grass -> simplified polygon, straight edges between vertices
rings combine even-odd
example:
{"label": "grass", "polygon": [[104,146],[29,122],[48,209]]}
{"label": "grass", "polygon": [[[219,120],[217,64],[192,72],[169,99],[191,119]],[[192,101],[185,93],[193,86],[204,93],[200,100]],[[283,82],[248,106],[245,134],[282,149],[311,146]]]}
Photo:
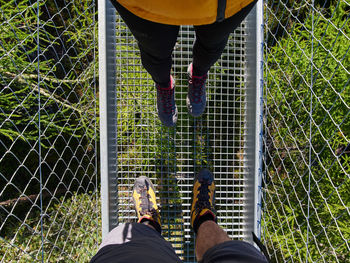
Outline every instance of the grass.
{"label": "grass", "polygon": [[76,194],[67,198],[63,197],[47,207],[43,221],[43,237],[44,243],[42,243],[42,238],[40,222],[40,211],[32,213],[28,219],[23,223],[13,219],[15,223],[0,240],[0,253],[2,262],[25,262],[40,261],[42,257],[42,251],[44,255],[44,262],[88,262],[97,251],[98,246],[101,242],[101,225],[100,200],[97,194],[92,193],[88,194]]}

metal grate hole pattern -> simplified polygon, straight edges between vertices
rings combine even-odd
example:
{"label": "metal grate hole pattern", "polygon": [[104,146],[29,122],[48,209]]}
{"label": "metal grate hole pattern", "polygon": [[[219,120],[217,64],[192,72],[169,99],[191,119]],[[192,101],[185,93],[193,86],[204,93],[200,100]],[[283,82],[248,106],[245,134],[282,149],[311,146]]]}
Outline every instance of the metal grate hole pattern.
{"label": "metal grate hole pattern", "polygon": [[96,53],[96,40],[95,1],[60,0],[48,1],[0,0],[0,193],[0,262],[87,262],[97,249],[99,241],[99,220],[97,162],[97,148]]}
{"label": "metal grate hole pattern", "polygon": [[216,208],[218,212],[218,222],[227,232],[232,239],[247,239],[246,220],[247,216],[245,204],[247,167],[246,156],[246,120],[245,116],[247,108],[245,89],[245,45],[246,37],[244,24],[233,33],[221,58],[211,69],[207,84],[207,94],[208,102],[206,113],[200,118],[195,119],[188,115],[186,106],[187,84],[187,67],[191,63],[192,47],[195,37],[193,27],[182,26],[173,53],[173,74],[176,84],[176,101],[179,113],[176,128],[164,128],[158,119],[156,109],[156,93],[153,81],[142,67],[136,41],[118,16],[117,21],[117,123],[117,144],[118,218],[119,222],[135,221],[136,217],[132,203],[132,188],[135,178],[141,175],[147,175],[156,187],[159,205],[161,209],[163,236],[171,242],[177,253],[185,262],[195,262],[194,245],[194,234],[190,227],[190,213],[192,186],[195,172],[205,167],[210,169],[214,172],[217,189],[216,196]]}

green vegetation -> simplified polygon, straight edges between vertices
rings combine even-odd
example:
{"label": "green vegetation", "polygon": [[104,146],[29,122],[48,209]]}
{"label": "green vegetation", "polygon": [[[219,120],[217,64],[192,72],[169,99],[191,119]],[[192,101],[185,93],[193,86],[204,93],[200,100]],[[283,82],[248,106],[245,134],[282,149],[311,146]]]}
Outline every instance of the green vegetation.
{"label": "green vegetation", "polygon": [[[97,152],[95,145],[96,138],[95,125],[98,120],[96,116],[96,62],[95,57],[97,25],[94,21],[95,9],[93,1],[39,1],[39,9],[36,0],[0,0],[0,194],[0,261],[9,262],[29,262],[41,259],[40,194],[40,183],[38,165],[41,160],[43,206],[44,262],[86,262],[96,250],[99,237],[97,198],[95,194],[98,187],[97,170],[95,159]],[[41,156],[39,158],[39,93],[40,95],[40,131]]]}
{"label": "green vegetation", "polygon": [[[95,124],[98,120],[96,82],[95,39],[96,27],[94,9],[89,1],[40,1],[39,32],[40,63],[37,69],[37,0],[0,0],[0,189],[1,193],[0,222],[5,222],[0,229],[0,258],[6,262],[16,261],[23,262],[41,260],[41,229],[44,235],[44,262],[87,262],[96,251],[100,238],[99,196],[95,193],[98,187],[95,163],[96,147]],[[350,137],[349,106],[350,102],[349,81],[349,5],[344,1],[315,1],[316,7],[313,17],[308,1],[277,1],[268,1],[265,12],[267,16],[265,76],[266,84],[266,174],[262,228],[264,241],[274,261],[305,262],[307,256],[309,261],[345,262],[349,255],[349,183],[350,164],[349,145]],[[141,65],[135,42],[123,24],[118,23],[117,52],[117,134],[119,214],[120,221],[131,219],[134,215],[130,205],[130,179],[143,174],[148,175],[158,186],[163,222],[163,235],[175,245],[177,252],[192,259],[193,253],[193,240],[183,236],[185,217],[181,200],[190,189],[188,174],[200,167],[208,167],[221,174],[224,181],[234,172],[233,183],[220,192],[220,196],[241,207],[236,198],[243,197],[240,191],[244,159],[244,150],[245,120],[235,118],[245,112],[245,93],[240,87],[244,81],[231,70],[238,61],[225,57],[210,74],[208,115],[200,120],[185,117],[181,119],[181,130],[164,128],[156,116],[154,84]],[[40,83],[42,167],[44,204],[43,230],[40,225],[38,154],[38,71]],[[175,72],[177,84],[177,99],[180,115],[185,113],[186,78]],[[186,45],[178,45],[185,49],[173,55],[178,65],[188,65],[181,56],[188,53]],[[221,223],[233,223],[231,219],[226,219]],[[310,201],[307,195],[310,182]],[[12,202],[21,196],[20,202]],[[215,159],[220,166],[215,167]]]}
{"label": "green vegetation", "polygon": [[[51,175],[45,184],[50,191],[61,183],[67,185],[73,184],[69,190],[80,187],[73,178],[84,178],[85,171],[79,168],[81,158],[87,170],[94,155],[94,146],[95,104],[94,83],[93,74],[95,69],[93,33],[97,26],[93,22],[92,6],[88,10],[87,1],[82,5],[73,1],[67,5],[60,2],[60,6],[55,5],[55,1],[50,2],[40,1],[40,14],[39,45],[40,51],[39,72],[37,57],[37,11],[36,1],[8,1],[0,0],[1,8],[0,19],[1,23],[0,48],[0,89],[1,120],[0,137],[1,143],[0,150],[1,161],[0,170],[0,184],[3,188],[12,177],[19,189],[13,189],[9,186],[2,192],[1,201],[17,197],[20,191],[28,195],[38,192],[38,176],[37,165],[38,159],[37,144],[39,132],[38,127],[38,102],[39,98],[38,77],[40,77],[40,101],[41,107],[40,114],[42,155],[44,164],[42,173]],[[68,163],[69,169],[68,174],[59,176],[67,167]],[[12,154],[6,153],[10,145]],[[31,179],[33,184],[26,185]],[[64,12],[60,9],[65,6]],[[71,160],[75,156],[76,160]]]}
{"label": "green vegetation", "polygon": [[[100,207],[99,196],[91,192],[86,194],[75,194],[67,199],[62,197],[47,209],[43,218],[43,228],[44,242],[43,246],[44,252],[44,262],[88,262],[97,251],[98,247],[101,242],[101,231],[96,231],[96,229],[101,229],[101,219],[99,215]],[[40,219],[40,212],[36,210],[24,224],[17,224],[13,226],[17,231],[15,238],[8,235],[0,238],[0,251],[2,262],[32,262],[41,260],[42,247]]]}
{"label": "green vegetation", "polygon": [[[349,47],[350,27],[348,26],[349,6],[345,1],[332,1],[328,8],[323,8],[318,4],[313,17],[310,9],[304,9],[295,20],[289,18],[288,32],[281,33],[273,22],[275,17],[270,13],[268,41],[271,45],[267,47],[266,75],[267,101],[267,168],[264,223],[265,241],[275,253],[274,257],[276,261],[291,259],[303,262],[307,259],[313,261],[322,259],[327,262],[345,262],[349,256],[348,241],[350,237],[348,208],[350,204],[349,189],[350,160],[349,149],[350,134],[349,109],[350,102],[349,81],[350,60]],[[310,202],[307,198],[310,183]],[[309,208],[309,225],[306,223]],[[282,10],[275,10],[277,14],[281,14]],[[312,145],[310,149],[310,137]]]}

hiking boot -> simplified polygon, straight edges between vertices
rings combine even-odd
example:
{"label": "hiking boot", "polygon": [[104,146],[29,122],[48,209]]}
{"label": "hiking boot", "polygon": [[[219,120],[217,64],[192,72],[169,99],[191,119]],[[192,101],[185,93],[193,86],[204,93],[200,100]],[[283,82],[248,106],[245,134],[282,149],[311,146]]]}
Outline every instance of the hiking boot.
{"label": "hiking boot", "polygon": [[145,176],[141,176],[136,179],[134,184],[133,191],[133,200],[138,219],[138,223],[142,223],[147,220],[158,232],[161,232],[161,226],[160,215],[156,201],[156,197],[154,187],[150,179]]}
{"label": "hiking boot", "polygon": [[159,86],[161,85],[156,84],[157,96],[157,109],[159,118],[164,125],[168,127],[171,127],[175,125],[177,120],[178,111],[175,102],[175,84],[174,80],[172,76],[170,76],[170,82],[169,87],[165,88]]}
{"label": "hiking boot", "polygon": [[200,224],[207,220],[212,220],[216,222],[216,219],[214,207],[214,198],[215,190],[214,177],[212,173],[207,169],[201,169],[195,177],[194,181],[192,201],[191,214],[191,225],[196,233],[200,225]]}
{"label": "hiking boot", "polygon": [[193,116],[194,117],[198,117],[204,112],[206,105],[206,87],[205,83],[207,78],[207,74],[206,74],[202,76],[193,76],[193,68],[192,63],[191,63],[188,68],[188,82],[189,86],[186,101],[189,114]]}

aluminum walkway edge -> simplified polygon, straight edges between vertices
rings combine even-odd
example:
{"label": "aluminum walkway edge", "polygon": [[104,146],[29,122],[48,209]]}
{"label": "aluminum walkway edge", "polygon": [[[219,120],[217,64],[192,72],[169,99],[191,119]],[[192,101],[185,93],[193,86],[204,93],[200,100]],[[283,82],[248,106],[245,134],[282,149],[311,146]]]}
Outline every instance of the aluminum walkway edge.
{"label": "aluminum walkway edge", "polygon": [[123,222],[134,221],[136,219],[132,204],[131,193],[134,179],[142,174],[148,176],[155,185],[161,209],[163,236],[172,243],[179,256],[186,262],[195,262],[194,245],[194,234],[190,228],[191,191],[195,172],[204,167],[211,169],[214,173],[217,188],[216,195],[216,205],[219,225],[223,227],[231,238],[251,241],[251,231],[260,236],[261,165],[262,85],[262,3],[258,3],[246,20],[232,35],[222,57],[212,68],[209,74],[207,85],[207,112],[200,118],[195,119],[188,115],[186,106],[187,82],[187,67],[191,60],[194,32],[192,27],[182,26],[173,55],[173,75],[176,81],[176,98],[179,114],[176,128],[170,129],[163,127],[157,117],[156,108],[156,96],[153,82],[141,65],[137,44],[109,1],[99,0],[99,68],[100,123],[102,222],[103,237],[114,227]]}

